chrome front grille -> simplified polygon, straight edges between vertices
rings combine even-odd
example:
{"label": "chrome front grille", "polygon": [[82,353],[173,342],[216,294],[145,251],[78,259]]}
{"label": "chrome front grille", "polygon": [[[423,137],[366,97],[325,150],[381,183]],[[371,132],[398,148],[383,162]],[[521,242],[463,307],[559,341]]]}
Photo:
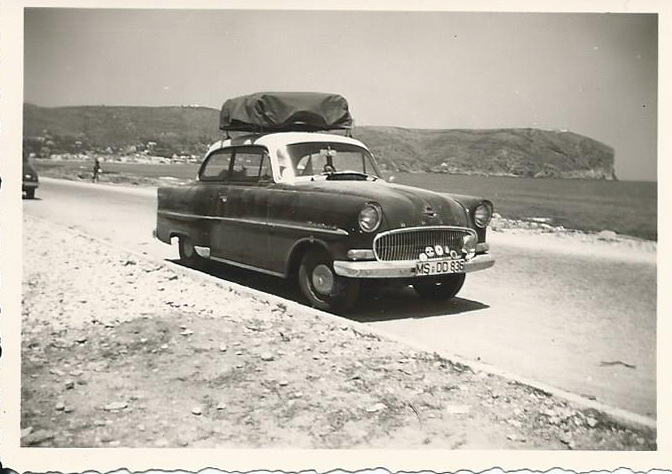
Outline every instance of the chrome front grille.
{"label": "chrome front grille", "polygon": [[477,235],[473,230],[461,227],[433,226],[425,227],[403,228],[380,233],[375,237],[373,246],[376,259],[386,261],[418,260],[420,254],[424,252],[427,247],[434,247],[438,245],[444,248],[448,248],[462,254],[463,236],[470,234]]}

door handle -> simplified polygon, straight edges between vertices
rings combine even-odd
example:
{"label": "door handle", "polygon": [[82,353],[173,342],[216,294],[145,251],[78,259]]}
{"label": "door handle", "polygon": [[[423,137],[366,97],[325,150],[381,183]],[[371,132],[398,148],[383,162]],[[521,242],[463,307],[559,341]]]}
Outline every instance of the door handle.
{"label": "door handle", "polygon": [[223,203],[226,203],[228,199],[229,198],[225,195],[221,195],[223,196],[219,196],[219,200]]}

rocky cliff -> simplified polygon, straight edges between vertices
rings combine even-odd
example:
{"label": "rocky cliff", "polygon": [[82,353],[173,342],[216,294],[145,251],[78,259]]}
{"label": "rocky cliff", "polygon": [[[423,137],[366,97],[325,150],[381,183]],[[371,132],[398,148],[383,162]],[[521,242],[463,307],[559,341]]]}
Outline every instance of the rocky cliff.
{"label": "rocky cliff", "polygon": [[614,179],[614,151],[611,147],[590,138],[570,132],[529,129],[451,130],[418,130],[384,127],[362,127],[356,129],[355,135],[367,143],[375,151],[378,160],[396,170],[405,171],[419,170],[450,173],[511,176],[607,179]]}
{"label": "rocky cliff", "polygon": [[[551,131],[535,129],[447,130],[410,129],[391,127],[357,126],[352,134],[367,144],[385,168],[397,171],[419,171],[466,174],[599,179],[614,179],[614,149],[593,139],[568,131]],[[25,103],[24,110],[24,134],[29,151],[45,157],[52,153],[85,153],[92,152],[116,154],[147,150],[158,156],[199,155],[205,151],[207,144],[222,136],[218,128],[218,110],[204,107],[125,107],[93,106],[47,108]]]}

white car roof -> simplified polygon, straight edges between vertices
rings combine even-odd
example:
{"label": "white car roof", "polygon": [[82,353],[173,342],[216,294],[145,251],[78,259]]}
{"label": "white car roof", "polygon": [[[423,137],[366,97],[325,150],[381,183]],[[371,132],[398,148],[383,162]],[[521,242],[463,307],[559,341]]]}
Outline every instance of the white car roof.
{"label": "white car roof", "polygon": [[330,141],[331,142],[352,144],[369,150],[362,142],[353,138],[340,135],[325,133],[299,132],[281,132],[261,135],[246,135],[229,139],[223,139],[212,144],[208,150],[208,155],[214,151],[223,148],[231,146],[248,145],[259,145],[264,146],[270,150],[276,150],[295,143],[316,142]]}
{"label": "white car roof", "polygon": [[256,134],[250,135],[245,135],[227,139],[223,139],[212,144],[208,150],[206,158],[218,150],[232,146],[255,145],[264,146],[269,152],[271,167],[275,183],[284,182],[292,182],[301,178],[296,176],[292,167],[284,167],[279,164],[278,159],[278,155],[285,155],[286,151],[288,145],[311,142],[323,142],[340,143],[354,145],[369,151],[365,145],[358,140],[345,136],[327,133],[299,132],[280,132],[261,135]]}

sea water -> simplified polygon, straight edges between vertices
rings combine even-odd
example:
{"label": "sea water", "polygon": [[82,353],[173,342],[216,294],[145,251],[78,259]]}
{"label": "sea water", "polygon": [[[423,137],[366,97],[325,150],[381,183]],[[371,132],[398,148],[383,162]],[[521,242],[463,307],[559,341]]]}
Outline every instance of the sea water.
{"label": "sea water", "polygon": [[616,181],[572,179],[531,178],[454,175],[430,173],[399,173],[395,175],[396,183],[416,186],[441,192],[481,196],[490,199],[494,204],[496,212],[505,217],[515,219],[543,218],[552,225],[588,231],[612,230],[618,233],[653,240],[657,240],[657,183],[640,181]]}

